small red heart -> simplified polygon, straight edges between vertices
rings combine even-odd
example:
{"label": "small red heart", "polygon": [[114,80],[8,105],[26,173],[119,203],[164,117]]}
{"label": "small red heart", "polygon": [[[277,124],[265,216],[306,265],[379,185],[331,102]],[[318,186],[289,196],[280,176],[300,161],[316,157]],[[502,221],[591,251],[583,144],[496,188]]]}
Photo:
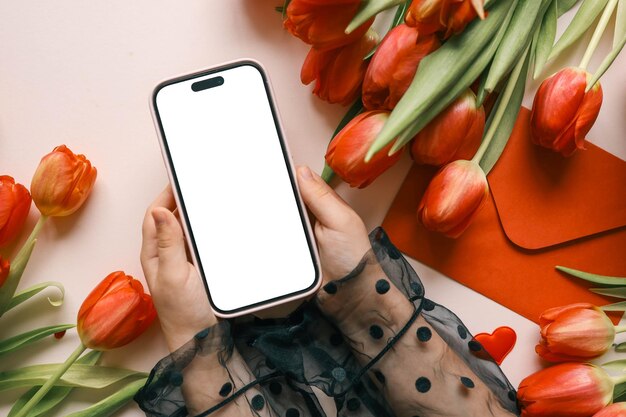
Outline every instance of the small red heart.
{"label": "small red heart", "polygon": [[494,330],[493,334],[481,333],[474,336],[474,339],[480,343],[498,365],[501,365],[506,356],[511,352],[515,345],[517,338],[516,332],[511,327],[503,326]]}

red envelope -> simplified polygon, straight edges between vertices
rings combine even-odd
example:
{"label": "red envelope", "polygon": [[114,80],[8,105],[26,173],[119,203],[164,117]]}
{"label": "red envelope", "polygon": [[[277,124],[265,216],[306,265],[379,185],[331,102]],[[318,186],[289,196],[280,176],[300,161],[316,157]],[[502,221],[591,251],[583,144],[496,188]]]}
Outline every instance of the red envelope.
{"label": "red envelope", "polygon": [[396,246],[406,254],[532,320],[537,322],[541,312],[548,308],[578,302],[588,302],[601,305],[617,301],[587,291],[590,284],[558,272],[553,267],[560,265],[609,276],[626,276],[626,162],[589,143],[569,159],[531,143],[529,126],[530,111],[522,108],[512,135],[500,159],[488,177],[491,195],[469,228],[456,240],[425,230],[417,220],[416,209],[435,168],[413,165],[383,222],[383,226]]}

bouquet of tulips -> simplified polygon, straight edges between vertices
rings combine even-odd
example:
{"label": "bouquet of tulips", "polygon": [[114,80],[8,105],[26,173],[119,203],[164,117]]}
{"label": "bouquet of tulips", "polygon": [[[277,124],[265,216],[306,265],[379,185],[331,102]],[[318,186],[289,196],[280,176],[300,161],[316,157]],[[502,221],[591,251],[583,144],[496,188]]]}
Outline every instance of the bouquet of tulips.
{"label": "bouquet of tulips", "polygon": [[[7,417],[34,417],[47,413],[62,402],[75,387],[98,389],[125,382],[121,389],[94,405],[70,415],[76,417],[109,416],[125,404],[145,382],[147,375],[138,371],[100,366],[98,362],[103,351],[123,346],[136,338],[154,321],[156,314],[151,297],[145,293],[140,282],[118,270],[110,274],[87,296],[78,313],[77,324],[64,324],[41,327],[0,341],[0,358],[53,334],[59,339],[68,330],[76,326],[81,343],[63,364],[47,364],[0,371],[0,391],[23,387],[32,387],[15,402]],[[97,176],[97,170],[84,155],[77,155],[63,145],[57,147],[42,159],[32,179],[30,191],[9,176],[0,176],[0,248],[4,256],[0,256],[0,316],[50,286],[58,288],[63,295],[63,284],[56,282],[44,282],[18,292],[18,286],[44,223],[51,217],[67,216],[77,211],[84,203],[90,194]],[[27,239],[10,263],[6,255],[23,228],[33,201],[41,215]],[[49,302],[57,307],[62,304],[63,298]],[[87,347],[93,350],[82,356]]]}
{"label": "bouquet of tulips", "polygon": [[[619,0],[582,0],[574,18],[562,36],[555,43],[557,19],[579,2],[574,0],[288,0],[281,8],[284,27],[312,47],[302,66],[301,79],[304,84],[315,83],[312,93],[331,103],[353,104],[335,132],[326,152],[323,176],[328,182],[335,173],[353,187],[365,187],[398,161],[404,148],[408,148],[415,162],[440,167],[417,208],[417,217],[426,228],[453,237],[459,236],[468,226],[489,192],[486,176],[497,161],[513,129],[521,104],[528,75],[539,77],[545,65],[578,40],[600,16],[591,40],[578,67],[564,68],[541,83],[533,104],[531,127],[533,142],[567,156],[584,147],[584,141],[600,110],[602,90],[598,81],[626,43],[626,2]],[[587,71],[587,66],[616,7],[618,11],[613,49],[593,74]],[[396,7],[396,11],[388,31],[381,41],[371,27],[377,13]]]}

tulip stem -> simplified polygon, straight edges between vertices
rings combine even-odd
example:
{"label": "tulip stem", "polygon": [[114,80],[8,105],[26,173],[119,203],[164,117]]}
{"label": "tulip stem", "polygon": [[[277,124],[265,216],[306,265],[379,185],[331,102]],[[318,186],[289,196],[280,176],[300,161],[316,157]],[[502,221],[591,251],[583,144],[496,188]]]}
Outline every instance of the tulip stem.
{"label": "tulip stem", "polygon": [[69,356],[65,362],[59,366],[56,370],[31,398],[19,411],[14,417],[25,417],[39,402],[62,376],[67,370],[80,356],[85,350],[86,346],[80,343],[73,353]]}
{"label": "tulip stem", "polygon": [[579,65],[580,69],[586,70],[593,54],[599,43],[600,39],[604,32],[612,14],[614,9],[617,4],[618,0],[610,0],[606,6],[595,30]]}
{"label": "tulip stem", "polygon": [[617,333],[621,333],[626,331],[626,325],[621,325],[623,326],[615,326],[615,332]]}

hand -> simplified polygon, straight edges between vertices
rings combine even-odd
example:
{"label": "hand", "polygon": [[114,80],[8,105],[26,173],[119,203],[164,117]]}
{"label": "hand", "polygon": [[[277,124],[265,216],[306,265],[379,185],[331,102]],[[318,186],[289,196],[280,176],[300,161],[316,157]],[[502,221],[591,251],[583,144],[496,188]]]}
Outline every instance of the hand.
{"label": "hand", "polygon": [[195,268],[187,259],[183,232],[178,220],[172,212],[176,206],[172,190],[169,185],[155,200],[146,211],[142,229],[143,241],[141,252],[141,261],[145,277],[158,312],[160,323],[170,351],[174,351],[188,341],[199,331],[216,323],[216,318],[210,308],[204,285]]}
{"label": "hand", "polygon": [[340,278],[346,275],[356,267],[364,255],[371,247],[367,231],[363,222],[359,216],[321,177],[314,173],[305,165],[297,168],[298,183],[303,200],[317,220],[315,221],[314,232],[317,240],[324,283]]}

